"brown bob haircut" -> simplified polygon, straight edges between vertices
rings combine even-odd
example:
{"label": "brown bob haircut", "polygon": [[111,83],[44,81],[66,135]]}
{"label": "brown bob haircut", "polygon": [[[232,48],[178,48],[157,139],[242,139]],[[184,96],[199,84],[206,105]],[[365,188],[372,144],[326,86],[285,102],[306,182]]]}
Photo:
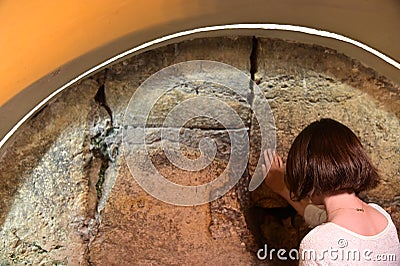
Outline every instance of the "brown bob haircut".
{"label": "brown bob haircut", "polygon": [[332,119],[321,119],[310,124],[296,137],[289,151],[286,166],[286,179],[290,192],[290,197],[294,200],[298,201],[308,196],[311,192],[315,195],[332,195],[345,192],[358,194],[360,192],[376,187],[379,182],[379,175],[376,168],[372,164],[361,143],[355,134],[346,126]]}

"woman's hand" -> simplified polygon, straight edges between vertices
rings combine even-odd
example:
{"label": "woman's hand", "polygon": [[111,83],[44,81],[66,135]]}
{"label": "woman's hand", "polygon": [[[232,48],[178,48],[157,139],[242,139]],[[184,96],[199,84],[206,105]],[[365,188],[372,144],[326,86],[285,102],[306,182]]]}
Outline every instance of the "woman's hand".
{"label": "woman's hand", "polygon": [[[264,150],[264,158],[265,164],[262,165],[262,171],[265,178],[264,182],[271,188],[271,190],[278,194],[288,201],[288,203],[292,205],[300,215],[304,217],[305,208],[309,203],[309,199],[303,199],[299,201],[294,202],[290,197],[290,193],[284,182],[284,168],[283,163],[281,157],[277,155],[275,151],[271,150]],[[268,173],[267,172],[267,166],[270,166]]]}
{"label": "woman's hand", "polygon": [[[277,155],[275,151],[269,149],[264,151],[264,158],[265,164],[262,165],[263,176],[265,176],[265,180],[266,184],[270,187],[273,192],[283,195],[287,189],[287,188],[284,182],[284,168],[283,163],[281,157]],[[267,172],[267,166],[270,166],[268,173]]]}

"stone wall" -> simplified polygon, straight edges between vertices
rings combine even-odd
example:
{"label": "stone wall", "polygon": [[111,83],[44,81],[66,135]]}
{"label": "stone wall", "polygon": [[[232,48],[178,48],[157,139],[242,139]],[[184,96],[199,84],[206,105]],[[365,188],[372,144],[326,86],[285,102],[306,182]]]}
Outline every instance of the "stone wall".
{"label": "stone wall", "polygon": [[382,204],[391,214],[400,230],[400,153],[399,146],[400,88],[354,60],[327,48],[277,40],[246,37],[229,37],[191,40],[146,52],[114,65],[68,89],[22,127],[0,159],[0,264],[68,264],[72,265],[133,264],[233,264],[254,265],[261,264],[254,255],[257,249],[265,243],[272,247],[297,247],[307,229],[302,220],[286,202],[263,185],[251,193],[246,190],[250,178],[255,171],[260,152],[260,130],[254,112],[258,106],[252,102],[253,86],[243,88],[243,94],[248,96],[248,103],[218,86],[178,87],[171,90],[158,101],[151,113],[147,138],[151,160],[160,173],[173,182],[192,185],[207,182],[219,176],[228,166],[230,142],[227,130],[211,119],[200,119],[187,124],[180,131],[182,152],[191,159],[199,156],[198,145],[201,139],[208,137],[215,139],[217,150],[216,159],[206,168],[197,172],[184,171],[172,165],[161,150],[170,140],[161,140],[160,131],[165,115],[177,104],[196,95],[208,95],[224,101],[238,113],[245,126],[240,132],[250,135],[250,160],[242,179],[229,193],[211,203],[192,207],[171,205],[158,200],[146,193],[132,177],[124,158],[122,143],[123,120],[126,108],[132,95],[144,80],[159,70],[175,63],[198,59],[205,59],[223,62],[238,68],[253,78],[259,86],[273,111],[277,133],[277,150],[285,157],[294,138],[307,124],[319,118],[329,117],[342,122],[354,130],[381,172],[382,182],[378,188],[361,195],[364,199]]}

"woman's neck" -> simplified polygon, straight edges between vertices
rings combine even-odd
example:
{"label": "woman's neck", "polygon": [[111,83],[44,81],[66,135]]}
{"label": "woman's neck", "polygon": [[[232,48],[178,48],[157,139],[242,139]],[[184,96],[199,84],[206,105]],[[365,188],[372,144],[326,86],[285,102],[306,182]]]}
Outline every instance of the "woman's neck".
{"label": "woman's neck", "polygon": [[342,194],[338,194],[324,197],[324,204],[327,212],[328,218],[328,220],[330,220],[339,213],[355,211],[359,211],[364,209],[363,202],[353,193],[340,193]]}

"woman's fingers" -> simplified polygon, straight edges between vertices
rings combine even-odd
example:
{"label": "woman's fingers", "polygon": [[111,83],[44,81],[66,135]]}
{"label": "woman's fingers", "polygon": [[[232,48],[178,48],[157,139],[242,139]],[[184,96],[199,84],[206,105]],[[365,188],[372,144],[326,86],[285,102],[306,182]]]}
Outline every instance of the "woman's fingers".
{"label": "woman's fingers", "polygon": [[267,175],[267,170],[265,164],[262,164],[262,169],[263,177],[266,177]]}
{"label": "woman's fingers", "polygon": [[268,150],[264,150],[264,159],[266,166],[270,167],[269,166],[271,165],[271,161],[269,157],[269,152]]}
{"label": "woman's fingers", "polygon": [[275,152],[273,150],[269,149],[267,150],[268,152],[267,151],[269,159],[269,160],[271,164],[274,162],[274,158]]}
{"label": "woman's fingers", "polygon": [[280,169],[281,168],[283,167],[283,163],[282,158],[278,156],[278,162],[279,164],[278,163]]}
{"label": "woman's fingers", "polygon": [[274,151],[274,162],[279,168],[279,157]]}
{"label": "woman's fingers", "polygon": [[261,164],[263,176],[265,178],[265,182],[275,193],[281,194],[285,187],[284,180],[284,172],[282,158],[278,156],[275,150],[267,149],[263,151],[265,164]]}
{"label": "woman's fingers", "polygon": [[276,163],[275,160],[275,152],[270,149],[266,149],[265,151],[264,149],[264,158],[266,166],[270,167],[272,164]]}
{"label": "woman's fingers", "polygon": [[265,176],[267,173],[267,168],[268,170],[271,168],[282,168],[283,166],[283,162],[281,157],[277,155],[275,150],[267,149],[265,150],[264,151],[264,158],[265,164],[264,166],[266,171]]}

